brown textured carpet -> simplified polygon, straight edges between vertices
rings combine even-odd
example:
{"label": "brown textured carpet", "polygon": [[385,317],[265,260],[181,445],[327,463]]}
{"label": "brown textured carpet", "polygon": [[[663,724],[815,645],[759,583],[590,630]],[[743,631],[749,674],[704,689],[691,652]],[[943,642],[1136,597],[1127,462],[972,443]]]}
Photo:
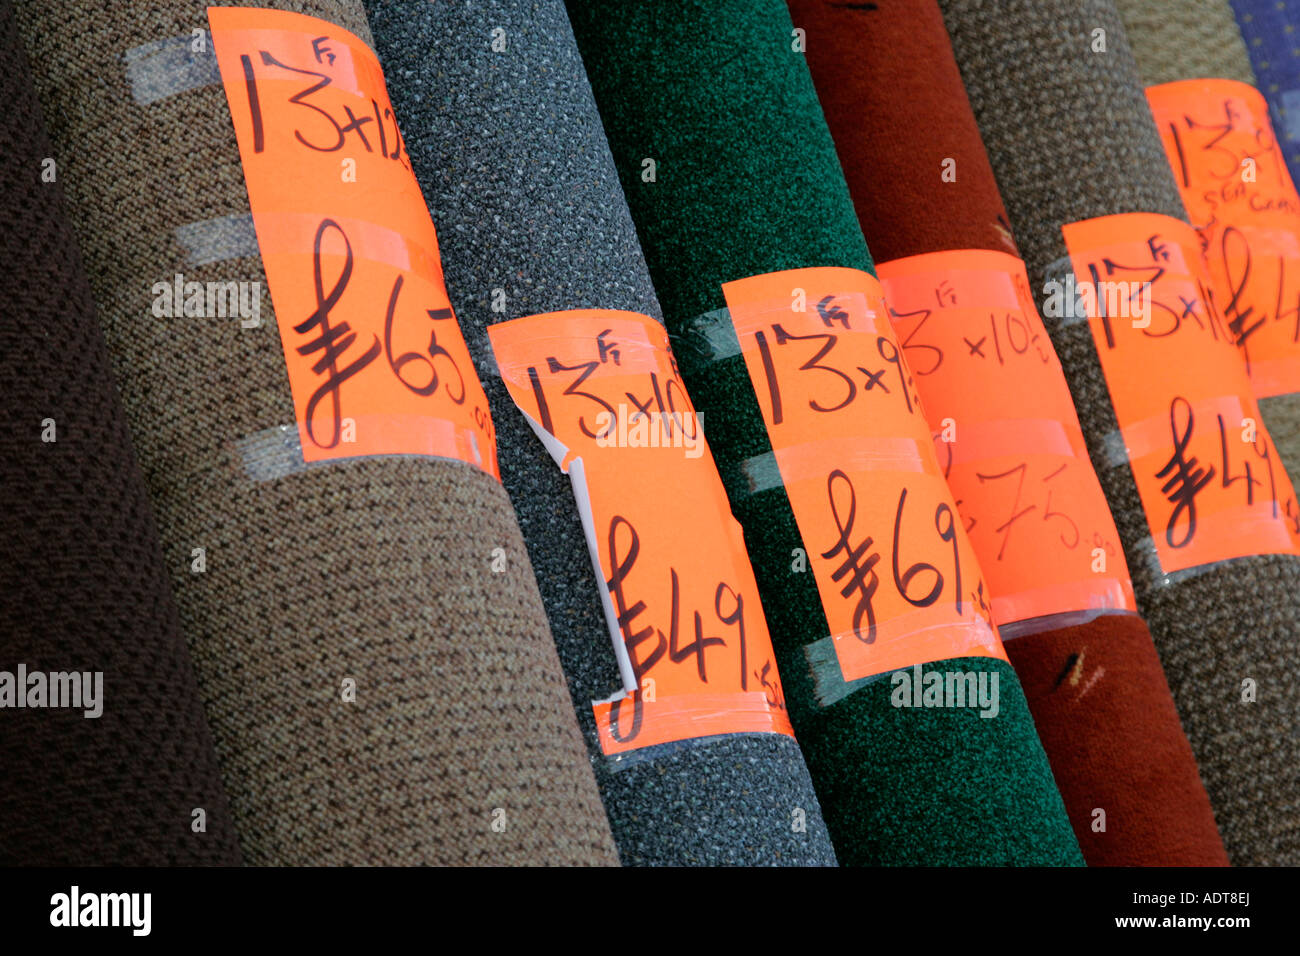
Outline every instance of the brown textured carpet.
{"label": "brown textured carpet", "polygon": [[[180,630],[148,498],[136,462],[76,242],[65,216],[60,184],[42,177],[52,153],[9,1],[0,4],[0,97],[6,106],[0,128],[0,244],[4,264],[0,283],[0,487],[5,505],[0,534],[0,670],[13,674],[21,663],[31,672],[102,672],[100,717],[86,718],[86,708],[0,710],[0,865],[193,865],[238,863],[238,849],[189,657]],[[53,442],[42,440],[50,419]]]}
{"label": "brown textured carpet", "polygon": [[[1255,85],[1256,81],[1247,50],[1228,0],[1116,0],[1145,86],[1189,79],[1225,78]],[[1266,397],[1259,400],[1260,409],[1284,464],[1293,479],[1300,478],[1300,392]],[[1271,310],[1272,302],[1259,307]]]}
{"label": "brown textured carpet", "polygon": [[[1300,863],[1300,709],[1297,705],[1297,636],[1300,632],[1300,558],[1276,556],[1239,559],[1170,585],[1154,574],[1148,559],[1149,533],[1128,463],[1108,468],[1103,442],[1117,423],[1087,323],[1048,326],[1067,376],[1093,460],[1124,543],[1138,601],[1151,630],[1232,862],[1240,864]],[[1019,0],[995,4],[975,0],[939,0],[956,56],[1035,294],[1040,294],[1049,269],[1066,255],[1061,225],[1088,218],[1127,212],[1154,212],[1183,218],[1182,206],[1118,14],[1111,0]],[[1255,703],[1242,702],[1242,681],[1253,678],[1260,690]],[[1097,30],[1104,30],[1106,52],[1092,52]]]}
{"label": "brown textured carpet", "polygon": [[[795,23],[807,31],[810,67],[865,236],[880,261],[954,249],[981,249],[1017,254],[996,182],[935,0],[882,0],[867,11],[827,0],[788,0]],[[1004,640],[1007,653],[1024,685],[1030,710],[1088,865],[1225,865],[1226,855],[1146,624],[1134,615],[1109,615],[1068,627],[1058,617],[1037,622],[1039,631]],[[918,374],[918,383],[932,426],[956,408],[944,409],[926,390],[957,358],[952,356],[934,375]],[[993,537],[971,536],[982,568],[996,566],[1000,554]],[[954,181],[941,179],[944,161],[955,160]],[[1106,810],[1106,829],[1094,829],[1094,810]],[[1016,396],[1006,411],[1008,419],[1024,416]],[[1008,489],[1006,513],[1016,511],[1018,494]],[[1062,512],[1078,511],[1067,498],[1052,505]]]}
{"label": "brown textured carpet", "polygon": [[[498,483],[466,464],[415,458],[349,460],[266,480],[252,480],[243,467],[240,441],[294,421],[276,320],[264,294],[261,328],[244,330],[236,319],[153,319],[150,288],[182,271],[187,280],[266,281],[259,257],[192,259],[174,231],[191,223],[249,212],[226,94],[193,65],[194,88],[141,103],[126,70],[134,64],[137,93],[157,90],[157,79],[178,74],[176,58],[160,57],[161,76],[142,75],[140,46],[183,36],[206,24],[205,3],[161,0],[99,4],[30,0],[21,5],[20,21],[59,155],[122,395],[156,511],[184,627],[193,655],[245,858],[250,863],[614,863],[613,846],[529,564],[506,494]],[[371,40],[359,0],[267,3],[324,18]],[[190,573],[191,548],[206,548],[206,572]],[[341,682],[356,680],[356,703],[341,703]],[[502,574],[490,568],[497,547],[508,559]]]}

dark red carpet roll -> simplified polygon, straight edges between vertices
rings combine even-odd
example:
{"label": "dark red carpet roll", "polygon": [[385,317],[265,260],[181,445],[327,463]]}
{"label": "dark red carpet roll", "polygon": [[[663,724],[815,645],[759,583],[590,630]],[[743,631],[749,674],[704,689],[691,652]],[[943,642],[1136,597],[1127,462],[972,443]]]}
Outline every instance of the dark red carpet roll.
{"label": "dark red carpet roll", "polygon": [[[1190,746],[1183,732],[1165,676],[1146,623],[1135,615],[1104,615],[1086,624],[1056,629],[1005,641],[1007,653],[1020,679],[1084,854],[1090,865],[1157,866],[1226,866],[1228,862]],[[1093,814],[1097,808],[1106,810],[1106,832],[1092,832]]]}
{"label": "dark red carpet roll", "polygon": [[[932,0],[884,0],[871,4],[848,4],[826,0],[788,0],[796,26],[806,31],[807,58],[865,235],[878,263],[938,251],[973,249],[1018,254],[937,3]],[[1007,630],[1016,620],[1001,620],[1007,652],[1024,685],[1034,719],[1083,852],[1090,865],[1225,865],[1228,860],[1148,629],[1136,614],[1105,614],[1083,624],[1062,627],[1062,616]],[[984,539],[972,535],[982,567],[994,568],[998,555],[979,552]]]}
{"label": "dark red carpet roll", "polygon": [[[883,0],[870,4],[847,4],[833,0],[787,0],[795,25],[806,32],[806,56],[856,210],[877,263],[929,251],[987,249],[1018,254],[987,156],[957,68],[939,9],[931,0]],[[941,179],[948,162],[955,181]]]}

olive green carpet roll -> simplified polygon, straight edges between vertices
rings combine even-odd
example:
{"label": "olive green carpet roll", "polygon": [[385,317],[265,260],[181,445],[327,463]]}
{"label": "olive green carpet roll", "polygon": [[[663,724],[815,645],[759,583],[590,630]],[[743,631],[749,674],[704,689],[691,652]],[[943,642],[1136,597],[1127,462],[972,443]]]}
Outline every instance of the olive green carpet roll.
{"label": "olive green carpet roll", "polygon": [[1182,79],[1221,78],[1255,84],[1255,75],[1229,0],[1116,0],[1115,5],[1121,17],[1143,85],[1150,86]]}
{"label": "olive green carpet roll", "polygon": [[689,333],[696,318],[725,306],[721,283],[776,271],[821,266],[873,268],[796,36],[782,0],[672,0],[653,4],[575,0],[567,6],[646,258],[695,405],[709,423],[709,440],[745,533],[776,648],[787,700],[840,861],[845,864],[1079,864],[1080,854],[1013,671],[1001,662],[975,657],[938,662],[936,668],[994,670],[1001,678],[1002,713],[991,721],[963,709],[918,710],[891,706],[889,681],[872,682],[826,708],[816,704],[804,647],[828,636],[828,628],[812,575],[793,573],[791,558],[802,543],[784,486],[749,495],[733,477],[743,461],[772,451],[742,357],[708,361],[709,349]]}
{"label": "olive green carpet roll", "polygon": [[[1088,323],[1048,323],[1069,383],[1091,455],[1124,544],[1138,602],[1152,633],[1232,862],[1240,864],[1294,864],[1300,861],[1300,709],[1297,705],[1297,639],[1300,629],[1300,559],[1278,555],[1236,559],[1169,581],[1152,565],[1150,533],[1127,458],[1109,455],[1105,438],[1118,427]],[[1061,226],[1084,219],[1122,213],[1145,212],[1186,218],[1118,13],[1110,0],[1017,0],[996,4],[972,0],[939,0],[953,47],[1036,296],[1066,256]],[[1259,688],[1254,702],[1242,700],[1244,680]]]}
{"label": "olive green carpet roll", "polygon": [[[245,859],[253,864],[610,864],[617,859],[516,520],[501,484],[476,468],[447,459],[399,455],[344,459],[304,468],[278,324],[265,294],[258,323],[244,316],[157,318],[151,308],[155,283],[240,281],[266,288],[231,114],[207,37],[206,2],[158,0],[75,3],[33,0],[20,5],[19,19],[44,104],[122,397],[150,493]],[[281,0],[268,6],[317,16],[371,41],[360,0]]]}

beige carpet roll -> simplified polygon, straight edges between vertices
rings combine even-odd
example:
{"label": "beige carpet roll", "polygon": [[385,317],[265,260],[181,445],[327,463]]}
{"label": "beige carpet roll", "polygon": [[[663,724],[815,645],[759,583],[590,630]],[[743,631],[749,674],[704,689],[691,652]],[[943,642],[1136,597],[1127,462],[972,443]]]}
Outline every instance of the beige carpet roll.
{"label": "beige carpet roll", "polygon": [[[205,3],[194,0],[115,0],[105,3],[30,0],[18,11],[132,431],[151,496],[245,859],[256,864],[608,864],[617,858],[510,501],[496,479],[460,461],[414,456],[357,458],[303,467],[280,337],[253,228],[232,118],[211,51]],[[152,287],[181,273],[186,282],[254,282],[261,291],[259,325],[249,328],[243,318],[154,317]],[[262,5],[320,17],[371,41],[360,0],[263,0]]]}
{"label": "beige carpet roll", "polygon": [[1143,83],[1147,86],[1189,78],[1224,78],[1254,84],[1255,77],[1245,45],[1228,0],[1115,0]]}

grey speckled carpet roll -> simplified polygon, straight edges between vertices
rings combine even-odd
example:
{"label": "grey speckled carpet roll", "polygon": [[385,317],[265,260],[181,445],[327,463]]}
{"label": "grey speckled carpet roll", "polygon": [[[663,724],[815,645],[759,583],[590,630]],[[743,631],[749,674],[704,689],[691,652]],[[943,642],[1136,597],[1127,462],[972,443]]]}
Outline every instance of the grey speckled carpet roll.
{"label": "grey speckled carpet roll", "polygon": [[[487,325],[527,315],[578,308],[626,309],[662,319],[562,0],[463,0],[415,3],[368,0],[365,5],[411,158],[440,233],[447,286],[494,407],[504,481],[513,498],[622,860],[626,865],[834,864],[835,860],[801,752],[792,738],[773,734],[732,734],[636,750],[635,759],[614,765],[600,752],[591,705],[621,687],[594,573],[568,478],[556,467],[496,377],[484,331]],[[792,832],[790,811],[798,806],[807,812],[807,832]],[[504,291],[505,311],[492,311],[494,289]],[[491,49],[495,28],[504,30],[505,50]]]}
{"label": "grey speckled carpet roll", "polygon": [[[1300,559],[1281,555],[1237,559],[1172,585],[1161,586],[1140,543],[1150,535],[1129,466],[1109,466],[1101,442],[1117,425],[1088,324],[1048,324],[1070,385],[1092,457],[1123,540],[1139,604],[1148,622],[1209,793],[1230,859],[1237,864],[1295,864],[1300,861],[1300,712],[1297,706],[1297,637],[1300,633]],[[1128,212],[1150,212],[1185,218],[1178,191],[1151,116],[1118,13],[1110,0],[1019,0],[995,5],[981,0],[940,0],[944,16],[976,117],[1036,294],[1040,294],[1049,266],[1066,256],[1061,225],[1088,218]],[[1242,704],[1240,687],[1244,678],[1253,678],[1261,690],[1256,703]],[[1095,29],[1105,30],[1107,52],[1093,53],[1091,47]]]}
{"label": "grey speckled carpet roll", "polygon": [[[1228,0],[1116,0],[1123,22],[1145,86],[1190,79],[1225,78],[1255,85],[1256,81],[1247,50]],[[1259,399],[1260,410],[1285,466],[1293,479],[1300,478],[1300,392]]]}
{"label": "grey speckled carpet roll", "polygon": [[79,706],[16,710],[8,699],[0,719],[0,865],[193,865],[238,863],[238,847],[187,649],[184,644],[143,479],[138,470],[76,241],[67,222],[53,157],[9,0],[0,0],[0,99],[6,107],[0,122],[0,301],[0,492],[6,505],[0,521],[0,668],[26,700],[29,684],[14,672],[90,674]]}
{"label": "grey speckled carpet roll", "polygon": [[[577,864],[617,862],[520,532],[503,488],[476,468],[442,459],[386,457],[347,460],[255,478],[245,471],[245,452],[295,419],[278,329],[264,296],[260,327],[244,329],[236,319],[156,319],[150,311],[153,284],[181,272],[189,281],[267,281],[247,224],[249,205],[229,108],[210,56],[191,56],[192,29],[207,27],[204,1],[157,0],[82,3],[29,0],[19,14],[102,316],[108,346],[149,488],[245,858],[255,864]],[[371,39],[359,0],[281,0],[263,5],[316,15]],[[224,217],[237,217],[219,249],[194,243]],[[205,573],[190,573],[192,548],[206,549]],[[356,702],[341,702],[341,683],[356,680]],[[508,555],[504,574],[490,570],[496,547]]]}

